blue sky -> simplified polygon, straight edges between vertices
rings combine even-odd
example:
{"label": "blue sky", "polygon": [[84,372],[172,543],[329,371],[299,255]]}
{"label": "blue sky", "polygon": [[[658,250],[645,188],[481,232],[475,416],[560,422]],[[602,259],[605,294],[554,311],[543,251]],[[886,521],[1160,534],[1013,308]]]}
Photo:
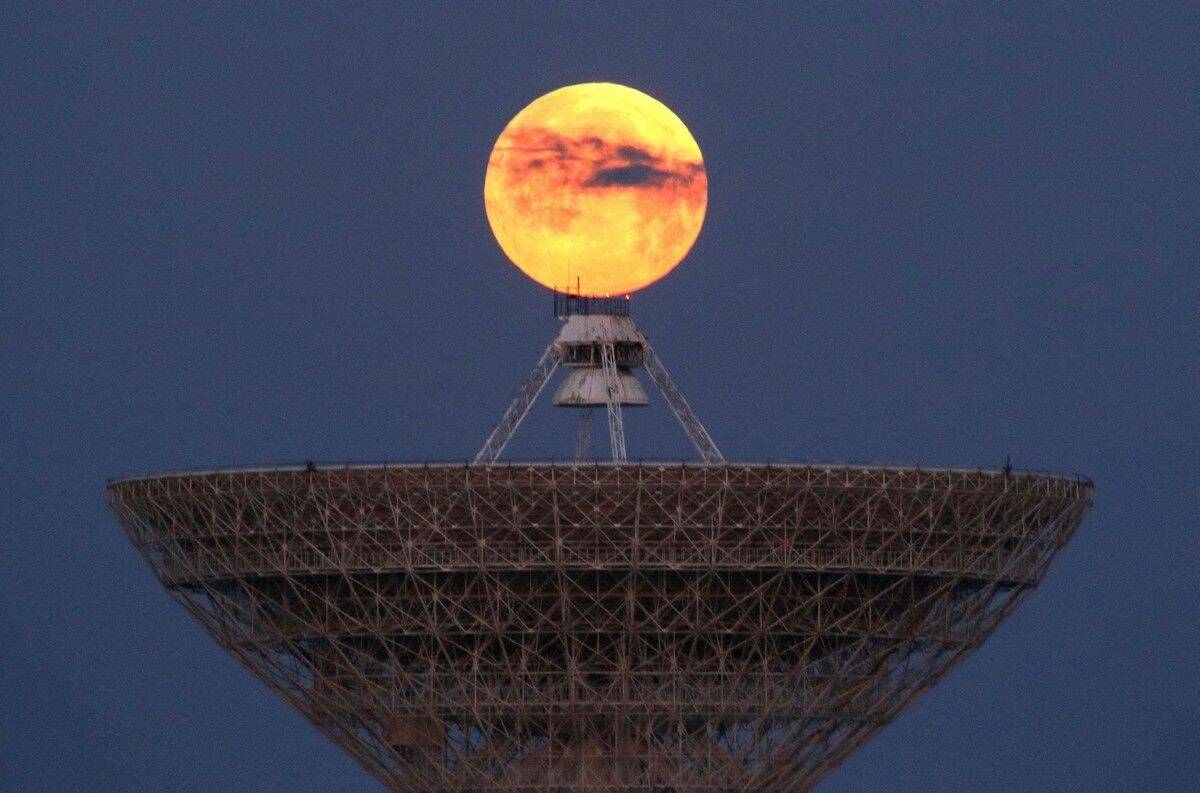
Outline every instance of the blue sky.
{"label": "blue sky", "polygon": [[[314,460],[457,460],[471,457],[556,328],[548,295],[506,262],[487,229],[480,190],[489,149],[507,120],[531,99],[561,85],[597,79],[629,84],[662,100],[683,118],[703,148],[710,185],[709,217],[694,252],[670,277],[634,297],[634,313],[729,459],[870,461],[996,467],[1011,453],[1015,466],[1090,474],[1097,505],[1040,588],[986,645],[827,780],[821,791],[1190,791],[1200,773],[1197,757],[1197,374],[1200,367],[1197,12],[1186,5],[1013,5],[707,7],[429,4],[425,7],[248,4],[6,6],[0,13],[0,269],[0,630],[0,789],[7,791],[376,791],[364,773],[229,658],[160,590],[105,509],[106,478],[158,470]],[[660,404],[627,417],[631,457],[675,458],[689,449]],[[510,455],[546,458],[570,453],[573,426],[544,406],[532,414]]]}

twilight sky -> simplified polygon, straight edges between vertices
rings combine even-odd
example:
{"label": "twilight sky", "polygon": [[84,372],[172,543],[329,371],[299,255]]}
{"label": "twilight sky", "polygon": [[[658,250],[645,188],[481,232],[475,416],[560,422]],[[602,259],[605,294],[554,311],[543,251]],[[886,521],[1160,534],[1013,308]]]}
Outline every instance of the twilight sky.
{"label": "twilight sky", "polygon": [[[657,97],[681,116],[702,147],[709,183],[708,220],[690,257],[669,277],[634,297],[634,313],[729,459],[872,462],[1021,467],[1085,473],[1096,479],[1096,506],[1043,584],[987,644],[823,784],[820,791],[1187,791],[1200,775],[1200,650],[1197,535],[1200,315],[1200,14],[1188,3],[1046,8],[1036,4],[800,8],[800,4],[643,9],[642,4],[327,4],[153,4],[143,8],[6,3],[0,13],[0,718],[0,791],[130,793],[378,791],[368,775],[219,650],[160,589],[105,509],[105,478],[172,469],[317,460],[460,460],[472,456],[555,330],[549,295],[506,261],[487,228],[482,199],[483,168],[500,129],[528,101],[558,86],[597,79],[627,84]],[[677,458],[689,450],[661,404],[628,416],[631,457]],[[544,406],[532,414],[509,457],[563,457],[574,440],[570,424]]]}

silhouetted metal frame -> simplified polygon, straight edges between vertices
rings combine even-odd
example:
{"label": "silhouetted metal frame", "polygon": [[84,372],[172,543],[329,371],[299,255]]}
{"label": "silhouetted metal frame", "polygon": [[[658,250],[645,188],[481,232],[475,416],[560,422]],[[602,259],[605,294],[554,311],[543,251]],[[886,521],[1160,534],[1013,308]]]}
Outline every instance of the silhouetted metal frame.
{"label": "silhouetted metal frame", "polygon": [[643,344],[644,368],[656,387],[662,395],[702,460],[708,463],[723,462],[724,458],[706,429],[670,376],[661,360],[649,344]]}
{"label": "silhouetted metal frame", "polygon": [[613,344],[601,344],[600,350],[606,390],[606,403],[611,455],[614,462],[624,462],[627,458],[624,425],[617,380],[616,354]]}
{"label": "silhouetted metal frame", "polygon": [[[497,462],[536,400],[562,361],[562,352],[556,340],[547,348],[474,459],[475,464]],[[709,463],[723,462],[724,458],[707,430],[670,376],[662,362],[648,343],[642,342],[640,346],[647,374],[662,396],[702,461]],[[601,368],[604,374],[607,394],[606,405],[611,455],[614,462],[624,462],[627,458],[625,430],[617,380],[616,350],[612,343],[600,345]],[[576,437],[577,449],[576,459],[580,458],[579,448],[590,454],[590,434],[586,448],[579,445],[584,431],[591,432],[589,424],[586,428],[581,421]]]}
{"label": "silhouetted metal frame", "polygon": [[1037,583],[1090,506],[1092,485],[1085,479],[1019,473],[835,466],[568,464],[358,466],[224,471],[123,480],[109,486],[111,508],[161,581],[225,648],[394,791],[806,791],[982,641]]}
{"label": "silhouetted metal frame", "polygon": [[591,453],[593,434],[593,427],[594,409],[590,407],[579,408],[580,416],[577,426],[574,459],[578,461],[583,461],[591,458]]}
{"label": "silhouetted metal frame", "polygon": [[552,343],[546,349],[536,365],[523,383],[516,396],[475,457],[474,463],[489,463],[497,461],[504,449],[514,436],[523,420],[560,363],[561,355],[557,345]]}

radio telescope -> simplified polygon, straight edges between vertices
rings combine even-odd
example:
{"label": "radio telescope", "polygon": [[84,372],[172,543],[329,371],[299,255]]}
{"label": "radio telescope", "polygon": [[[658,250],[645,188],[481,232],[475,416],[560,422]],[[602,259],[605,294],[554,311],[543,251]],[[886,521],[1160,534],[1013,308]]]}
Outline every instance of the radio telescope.
{"label": "radio telescope", "polygon": [[[112,510],[164,586],[230,652],[393,791],[806,791],[987,637],[1038,583],[1091,504],[1092,482],[1081,478],[1002,471],[727,462],[631,316],[629,299],[588,294],[585,287],[554,295],[560,329],[471,464],[303,466],[213,471],[123,479],[107,489]],[[500,455],[558,369],[566,370],[552,400],[579,417],[575,460],[553,463],[505,462]],[[621,411],[650,401],[638,369],[673,412],[700,459],[685,463],[629,462]],[[600,128],[598,158],[626,147],[634,165],[656,167],[668,158],[644,142],[606,141]],[[597,460],[591,450],[591,415],[607,418],[609,459]],[[652,199],[695,200],[694,180],[687,195]]]}

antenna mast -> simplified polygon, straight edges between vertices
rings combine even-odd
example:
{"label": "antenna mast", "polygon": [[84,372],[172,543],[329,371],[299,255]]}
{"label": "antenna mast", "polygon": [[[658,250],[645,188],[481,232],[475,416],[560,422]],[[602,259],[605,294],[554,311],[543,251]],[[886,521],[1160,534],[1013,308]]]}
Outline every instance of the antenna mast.
{"label": "antenna mast", "polygon": [[596,407],[606,408],[610,449],[615,463],[627,460],[623,408],[646,406],[649,402],[643,387],[632,371],[643,366],[704,463],[722,463],[724,457],[629,314],[629,299],[589,297],[568,293],[554,292],[554,314],[564,324],[555,340],[550,344],[473,461],[478,464],[495,463],[559,365],[570,370],[553,397],[555,406],[582,410],[575,443],[576,459],[584,459],[591,454],[591,413]]}

